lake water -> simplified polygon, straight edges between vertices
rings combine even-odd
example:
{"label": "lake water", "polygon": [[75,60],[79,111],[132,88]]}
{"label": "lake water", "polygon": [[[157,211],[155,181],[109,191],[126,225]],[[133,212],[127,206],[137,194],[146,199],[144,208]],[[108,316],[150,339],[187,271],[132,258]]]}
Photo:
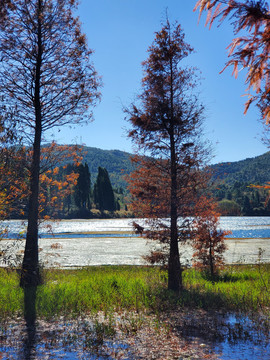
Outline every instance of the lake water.
{"label": "lake water", "polygon": [[[154,247],[159,245],[154,242],[148,241],[134,234],[132,227],[132,223],[134,219],[111,219],[109,220],[65,220],[57,222],[49,222],[45,223],[40,226],[40,257],[44,266],[53,266],[70,267],[94,265],[140,265],[145,264],[142,255],[146,254]],[[263,251],[261,261],[270,261],[270,217],[222,217],[220,223],[221,230],[231,230],[232,234],[227,237],[226,241],[228,248],[225,254],[226,263],[255,263],[258,259],[258,252],[260,247]],[[5,221],[3,225],[8,227],[8,235],[6,236],[9,240],[2,240],[0,245],[5,246],[10,243],[10,239],[16,239],[19,233],[24,231],[26,226],[22,221],[16,220]],[[181,259],[183,263],[190,263],[192,255],[192,248],[188,245],[180,245]],[[22,254],[24,246],[24,241],[21,241],[17,250],[17,254]]]}

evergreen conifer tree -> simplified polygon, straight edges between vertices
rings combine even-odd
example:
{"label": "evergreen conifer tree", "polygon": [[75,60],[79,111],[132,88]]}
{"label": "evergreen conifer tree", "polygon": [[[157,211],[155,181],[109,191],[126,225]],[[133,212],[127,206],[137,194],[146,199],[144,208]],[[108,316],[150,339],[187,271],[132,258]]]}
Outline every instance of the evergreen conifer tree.
{"label": "evergreen conifer tree", "polygon": [[108,172],[105,168],[99,167],[98,170],[98,174],[96,182],[94,188],[94,200],[97,205],[97,206],[101,211],[106,210],[111,211],[115,211],[115,202],[114,195],[113,191]]}
{"label": "evergreen conifer tree", "polygon": [[80,174],[79,175],[76,186],[75,187],[75,202],[78,207],[86,209],[86,208],[90,209],[91,203],[90,204],[91,186],[91,177],[88,166],[85,162],[85,165],[81,164],[78,166],[78,170],[76,171]]}

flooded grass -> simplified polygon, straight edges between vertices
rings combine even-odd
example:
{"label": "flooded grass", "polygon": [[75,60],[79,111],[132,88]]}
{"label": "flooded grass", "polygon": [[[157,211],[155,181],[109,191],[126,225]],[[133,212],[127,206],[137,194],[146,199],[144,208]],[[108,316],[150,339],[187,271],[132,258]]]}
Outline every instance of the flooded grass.
{"label": "flooded grass", "polygon": [[[229,354],[232,348],[239,352],[238,345],[245,348],[256,349],[257,358],[268,359],[270,355],[269,335],[270,321],[269,305],[270,301],[270,264],[256,264],[258,265],[226,266],[215,278],[211,278],[205,273],[190,269],[184,270],[184,289],[179,297],[167,290],[167,271],[156,267],[128,266],[112,266],[90,267],[74,270],[46,269],[42,270],[43,284],[35,290],[31,308],[27,311],[26,294],[19,286],[19,277],[18,272],[0,268],[0,354],[3,359],[43,359],[50,354],[51,358],[81,359],[148,359],[171,359],[175,356],[186,355],[183,359],[196,359],[195,353],[210,359],[228,359],[218,353]],[[27,321],[28,311],[32,312],[32,321]],[[252,359],[241,350],[244,359]],[[22,350],[27,355],[21,356]],[[154,357],[146,357],[151,353]],[[32,355],[27,354],[28,349]]]}

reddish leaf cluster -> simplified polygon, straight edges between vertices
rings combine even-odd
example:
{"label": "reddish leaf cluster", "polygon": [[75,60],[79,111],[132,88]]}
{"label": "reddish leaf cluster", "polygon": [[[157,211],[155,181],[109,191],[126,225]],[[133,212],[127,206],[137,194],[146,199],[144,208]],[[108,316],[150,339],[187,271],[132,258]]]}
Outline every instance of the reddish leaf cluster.
{"label": "reddish leaf cluster", "polygon": [[28,192],[28,185],[24,178],[27,176],[27,170],[24,166],[27,162],[26,157],[26,153],[24,148],[17,149],[11,148],[2,148],[0,156],[1,157],[0,164],[0,219],[3,220],[10,216],[15,210],[18,212],[18,216],[24,216],[24,205],[27,198]]}
{"label": "reddish leaf cluster", "polygon": [[43,218],[42,214],[44,211],[44,204],[48,208],[53,209],[50,215],[46,214],[44,218],[54,217],[63,207],[63,199],[72,192],[73,188],[76,184],[79,174],[73,171],[68,174],[62,174],[59,177],[59,159],[62,162],[72,162],[78,165],[81,160],[81,150],[78,146],[58,145],[54,142],[48,146],[42,148],[41,158],[42,170],[40,176],[39,210],[40,217]]}
{"label": "reddish leaf cluster", "polygon": [[227,18],[233,19],[233,25],[235,34],[239,34],[244,29],[245,34],[235,38],[229,46],[229,54],[230,60],[227,62],[226,67],[233,65],[233,74],[237,77],[239,67],[247,69],[246,81],[249,91],[252,87],[255,91],[255,95],[249,95],[249,100],[246,102],[245,113],[253,101],[257,103],[267,124],[270,122],[270,113],[269,96],[270,88],[269,65],[270,39],[270,16],[268,3],[262,0],[256,1],[246,1],[242,2],[233,0],[224,1],[218,0],[199,0],[196,4],[194,10],[199,9],[199,18],[203,11],[207,11],[207,17],[206,24],[212,25],[217,18],[221,22]]}
{"label": "reddish leaf cluster", "polygon": [[[58,165],[60,160],[63,162],[71,162],[78,164],[81,159],[80,149],[76,146],[57,145],[56,142],[42,148],[41,157],[41,163],[39,203],[39,219],[44,218],[44,205],[53,210],[50,216],[53,216],[63,205],[63,200],[72,190],[79,175],[73,172],[59,176],[59,169]],[[30,171],[29,170],[32,157],[32,151],[22,147],[6,147],[1,149],[0,174],[0,219],[7,219],[12,213],[17,217],[25,215],[25,209],[27,205],[29,194]],[[49,217],[47,213],[45,218]]]}
{"label": "reddish leaf cluster", "polygon": [[230,231],[224,231],[218,229],[220,215],[217,211],[217,204],[212,199],[202,196],[200,200],[195,206],[196,215],[194,223],[194,232],[193,247],[195,251],[193,255],[194,261],[194,265],[199,268],[208,269],[210,272],[211,276],[214,276],[218,268],[219,267],[224,264],[224,253],[227,248],[224,240],[227,235],[231,233]]}

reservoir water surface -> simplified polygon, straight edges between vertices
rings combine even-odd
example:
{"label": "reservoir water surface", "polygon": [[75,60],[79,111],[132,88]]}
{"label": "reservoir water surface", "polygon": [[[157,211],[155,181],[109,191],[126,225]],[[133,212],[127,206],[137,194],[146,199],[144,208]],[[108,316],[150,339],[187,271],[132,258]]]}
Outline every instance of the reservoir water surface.
{"label": "reservoir water surface", "polygon": [[[39,242],[40,252],[40,258],[44,266],[76,267],[94,265],[140,265],[145,264],[142,256],[148,253],[150,249],[159,246],[156,242],[148,241],[134,234],[132,226],[133,219],[123,219],[91,220],[68,220],[45,222],[40,227],[40,238]],[[220,224],[220,228],[224,230],[229,230],[233,233],[227,236],[226,242],[228,249],[225,254],[226,263],[255,263],[258,259],[259,249],[262,249],[262,261],[270,262],[270,217],[221,217]],[[19,220],[10,220],[3,223],[3,226],[8,226],[8,232],[5,239],[0,242],[1,247],[7,246],[12,239],[17,239],[19,232],[23,238],[26,224]],[[190,245],[186,244],[184,245],[180,244],[181,261],[186,264],[191,262],[192,252]],[[18,245],[17,254],[22,253],[24,246],[24,239]]]}

